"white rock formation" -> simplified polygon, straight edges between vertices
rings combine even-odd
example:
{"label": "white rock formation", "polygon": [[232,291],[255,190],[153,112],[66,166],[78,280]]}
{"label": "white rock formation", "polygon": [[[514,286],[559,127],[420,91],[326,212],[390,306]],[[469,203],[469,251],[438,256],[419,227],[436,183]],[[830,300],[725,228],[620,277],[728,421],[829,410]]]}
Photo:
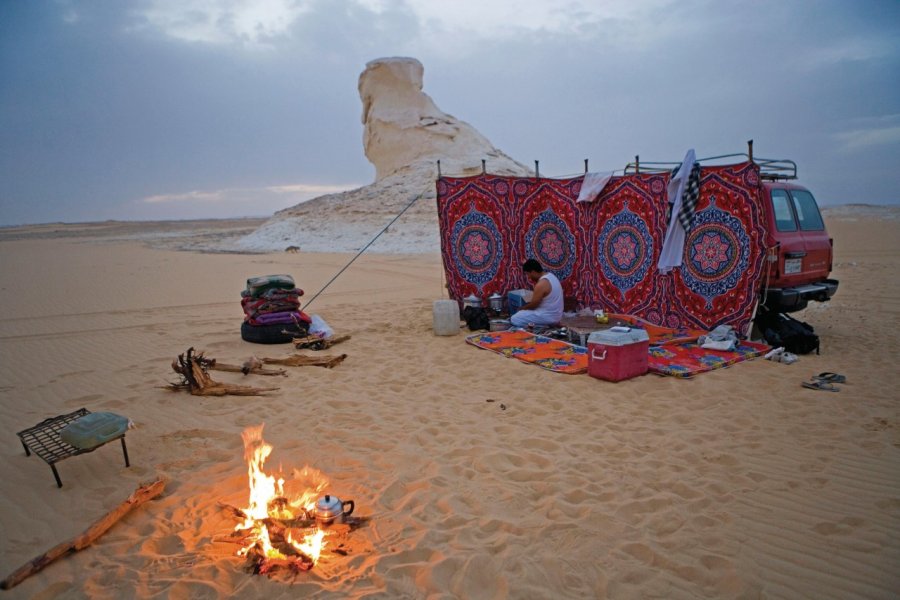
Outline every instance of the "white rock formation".
{"label": "white rock formation", "polygon": [[414,58],[383,58],[369,62],[359,79],[359,91],[363,106],[362,119],[364,127],[363,143],[366,156],[376,169],[376,182],[351,191],[322,196],[278,212],[255,232],[237,241],[240,250],[263,251],[283,250],[286,246],[295,245],[302,251],[324,252],[355,251],[363,247],[415,197],[422,195],[413,207],[371,247],[373,252],[396,253],[438,252],[439,244],[435,191],[438,159],[442,174],[452,176],[473,175],[481,172],[483,158],[490,173],[522,176],[531,174],[530,170],[496,148],[472,126],[441,111],[423,90],[423,65]]}

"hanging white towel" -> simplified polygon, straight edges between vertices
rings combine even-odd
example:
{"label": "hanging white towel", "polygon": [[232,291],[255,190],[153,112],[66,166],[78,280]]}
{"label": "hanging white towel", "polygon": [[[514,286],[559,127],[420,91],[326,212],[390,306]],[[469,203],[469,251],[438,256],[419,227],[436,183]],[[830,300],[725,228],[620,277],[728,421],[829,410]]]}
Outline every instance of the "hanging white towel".
{"label": "hanging white towel", "polygon": [[682,196],[693,166],[696,161],[694,149],[689,149],[686,154],[676,174],[672,176],[667,187],[667,198],[671,208],[671,216],[657,265],[659,271],[664,274],[669,272],[675,267],[681,266],[684,249],[685,231],[679,219],[681,208]]}
{"label": "hanging white towel", "polygon": [[579,195],[576,202],[592,202],[596,200],[613,175],[613,172],[590,172],[585,174]]}

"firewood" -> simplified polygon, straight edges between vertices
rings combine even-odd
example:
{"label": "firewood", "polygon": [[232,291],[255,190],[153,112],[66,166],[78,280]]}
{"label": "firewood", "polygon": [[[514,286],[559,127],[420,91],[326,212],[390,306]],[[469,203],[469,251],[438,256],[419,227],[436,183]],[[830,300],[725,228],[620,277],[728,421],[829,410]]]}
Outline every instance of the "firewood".
{"label": "firewood", "polygon": [[162,493],[165,487],[165,482],[159,479],[151,483],[139,486],[126,500],[93,524],[80,535],[72,540],[61,543],[25,564],[0,582],[0,589],[10,589],[28,577],[38,572],[59,558],[83,549],[91,544],[133,509],[158,496]]}
{"label": "firewood", "polygon": [[227,512],[236,519],[240,520],[244,520],[247,518],[247,514],[241,509],[232,505],[220,501],[216,504],[223,510]]}
{"label": "firewood", "polygon": [[284,358],[269,358],[265,357],[261,360],[267,364],[276,364],[290,366],[321,366],[327,368],[332,368],[342,362],[348,357],[345,353],[340,355],[313,356],[299,355],[294,355]]}
{"label": "firewood", "polygon": [[245,374],[252,374],[268,376],[287,376],[287,371],[283,369],[275,369],[277,370],[267,369],[263,366],[257,367],[250,367],[250,368],[234,365],[216,362],[215,364],[209,367],[212,370],[216,370],[228,372],[240,372]]}
{"label": "firewood", "polygon": [[[291,519],[280,519],[269,517],[260,520],[268,527],[278,527],[283,529],[300,528],[310,528],[316,526],[315,519],[302,516]],[[341,534],[351,531],[367,523],[372,518],[368,516],[347,515],[342,518],[342,521],[333,523],[326,527],[330,532]],[[247,519],[247,513],[239,508],[229,504],[219,501],[218,507],[227,513],[238,521],[243,521]]]}
{"label": "firewood", "polygon": [[331,347],[331,346],[351,339],[351,335],[343,335],[326,339],[315,336],[310,336],[299,338],[295,338],[291,341],[297,349],[323,350]]}
{"label": "firewood", "polygon": [[173,391],[189,390],[192,395],[203,396],[222,396],[227,395],[250,396],[257,396],[266,392],[278,390],[278,387],[260,388],[229,384],[225,384],[214,381],[209,375],[207,371],[215,366],[216,360],[205,358],[202,352],[194,354],[194,348],[190,347],[185,354],[178,355],[177,359],[172,362],[172,369],[182,377],[182,381],[178,383],[172,383],[167,388]]}

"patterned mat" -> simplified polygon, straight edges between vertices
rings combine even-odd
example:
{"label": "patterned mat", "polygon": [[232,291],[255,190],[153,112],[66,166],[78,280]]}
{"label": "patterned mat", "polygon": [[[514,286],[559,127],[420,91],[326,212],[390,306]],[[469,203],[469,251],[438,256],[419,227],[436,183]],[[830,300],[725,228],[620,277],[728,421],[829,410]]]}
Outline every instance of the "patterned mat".
{"label": "patterned mat", "polygon": [[508,357],[512,357],[527,363],[531,363],[552,371],[570,374],[586,373],[588,365],[587,348],[520,330],[512,330],[470,335],[466,337],[466,342],[477,347],[493,351]]}
{"label": "patterned mat", "polygon": [[721,368],[762,355],[772,349],[764,344],[745,341],[740,343],[736,351],[727,351],[709,350],[701,348],[694,343],[676,345],[654,346],[649,347],[649,371],[657,374],[685,378],[691,377],[697,374]]}

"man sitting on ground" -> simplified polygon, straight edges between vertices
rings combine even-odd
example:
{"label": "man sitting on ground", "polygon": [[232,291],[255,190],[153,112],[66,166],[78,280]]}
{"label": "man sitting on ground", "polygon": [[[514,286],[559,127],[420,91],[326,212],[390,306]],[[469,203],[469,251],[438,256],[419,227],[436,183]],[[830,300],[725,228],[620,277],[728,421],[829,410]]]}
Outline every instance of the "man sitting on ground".
{"label": "man sitting on ground", "polygon": [[563,312],[564,300],[562,288],[560,281],[553,273],[546,272],[538,261],[534,259],[528,259],[523,265],[523,270],[527,278],[534,286],[531,301],[523,305],[520,310],[511,316],[511,324],[516,327],[526,327],[530,325],[545,326],[553,326],[559,324]]}

